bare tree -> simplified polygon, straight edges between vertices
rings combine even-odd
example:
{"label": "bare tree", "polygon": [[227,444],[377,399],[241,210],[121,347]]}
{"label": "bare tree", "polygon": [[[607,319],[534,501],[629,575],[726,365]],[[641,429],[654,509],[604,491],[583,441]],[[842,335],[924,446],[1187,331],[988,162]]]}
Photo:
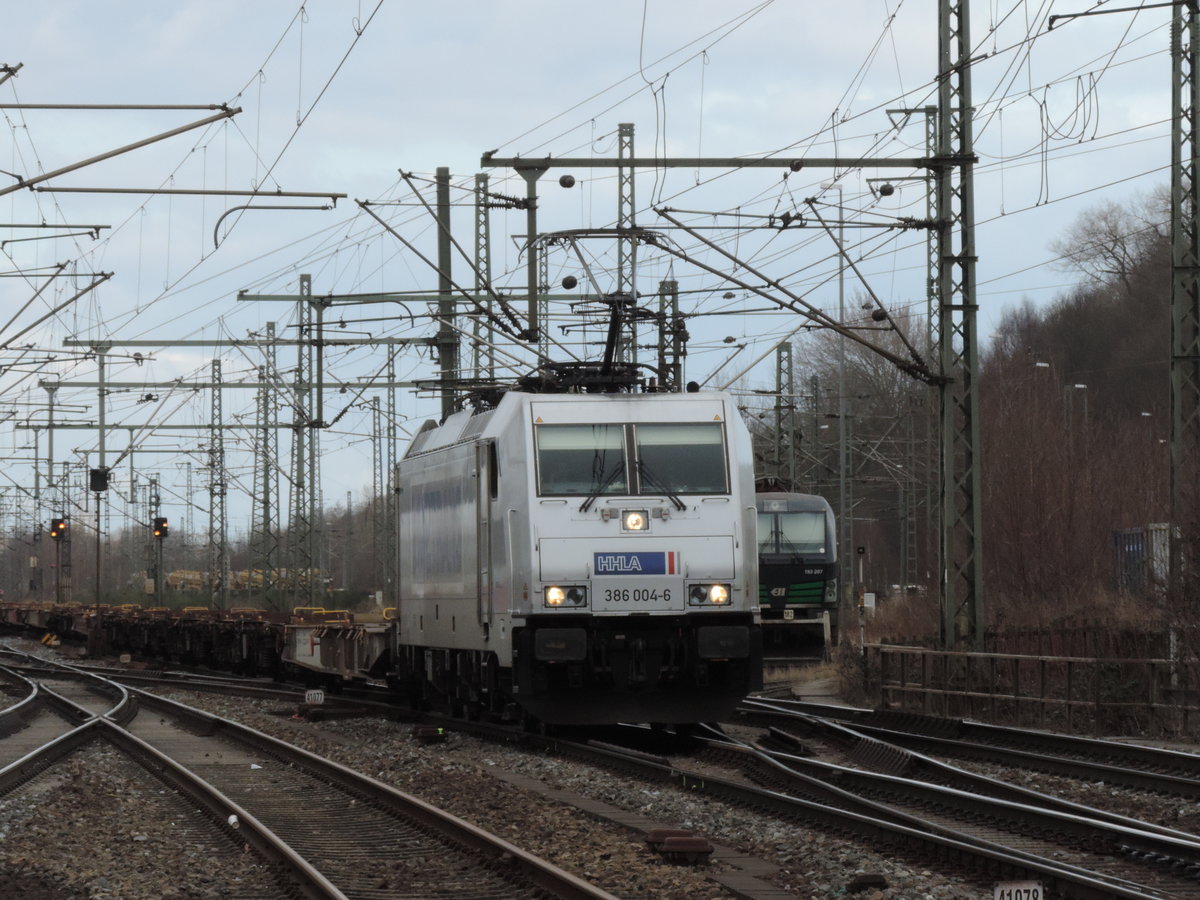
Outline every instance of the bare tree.
{"label": "bare tree", "polygon": [[1092,286],[1109,285],[1119,286],[1127,297],[1135,293],[1135,272],[1156,246],[1167,238],[1169,219],[1169,197],[1163,188],[1130,203],[1102,202],[1081,215],[1063,237],[1051,243],[1050,248],[1061,257],[1061,267],[1083,275]]}

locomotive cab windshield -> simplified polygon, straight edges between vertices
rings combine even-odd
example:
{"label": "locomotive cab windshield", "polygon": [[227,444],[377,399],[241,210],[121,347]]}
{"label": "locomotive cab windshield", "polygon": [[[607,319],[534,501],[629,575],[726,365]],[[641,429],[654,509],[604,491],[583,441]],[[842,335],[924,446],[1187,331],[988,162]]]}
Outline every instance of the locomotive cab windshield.
{"label": "locomotive cab windshield", "polygon": [[822,556],[826,554],[826,518],[823,511],[802,511],[798,512],[758,512],[759,555],[784,554],[802,557],[808,555]]}
{"label": "locomotive cab windshield", "polygon": [[642,495],[665,494],[674,501],[681,494],[729,494],[729,482],[724,433],[721,423],[679,423],[671,424],[536,424],[538,492],[540,496],[584,496],[590,499],[603,495]]}

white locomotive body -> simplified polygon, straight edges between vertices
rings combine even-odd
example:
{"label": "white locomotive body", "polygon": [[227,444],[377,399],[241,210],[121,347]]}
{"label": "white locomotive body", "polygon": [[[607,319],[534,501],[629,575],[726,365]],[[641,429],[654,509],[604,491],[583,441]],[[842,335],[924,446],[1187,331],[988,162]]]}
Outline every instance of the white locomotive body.
{"label": "white locomotive body", "polygon": [[395,656],[400,676],[428,702],[444,701],[454,712],[524,713],[545,723],[578,724],[630,721],[680,723],[715,720],[761,684],[762,656],[757,581],[754,492],[749,436],[732,399],[725,394],[538,394],[510,392],[491,411],[454,413],[440,425],[430,423],[415,437],[399,466],[399,628]]}

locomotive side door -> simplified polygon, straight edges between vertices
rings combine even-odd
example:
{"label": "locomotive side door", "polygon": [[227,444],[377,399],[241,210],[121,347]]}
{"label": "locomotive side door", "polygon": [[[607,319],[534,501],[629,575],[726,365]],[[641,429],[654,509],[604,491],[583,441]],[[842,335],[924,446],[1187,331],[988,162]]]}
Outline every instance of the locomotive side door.
{"label": "locomotive side door", "polygon": [[492,593],[493,589],[493,574],[491,540],[491,525],[493,502],[496,498],[498,490],[498,473],[495,441],[480,441],[475,444],[476,500],[476,557],[479,573],[477,580],[477,619],[490,632],[493,613]]}

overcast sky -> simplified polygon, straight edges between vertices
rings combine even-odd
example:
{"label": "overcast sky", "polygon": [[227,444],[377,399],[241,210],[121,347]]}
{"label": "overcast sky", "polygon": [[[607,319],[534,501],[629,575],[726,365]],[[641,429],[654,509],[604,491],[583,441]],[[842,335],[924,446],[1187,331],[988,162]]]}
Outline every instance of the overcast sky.
{"label": "overcast sky", "polygon": [[[35,344],[3,377],[5,403],[42,403],[38,378],[94,381],[96,362],[62,357],[64,340],[161,340],[243,338],[275,321],[280,335],[295,336],[292,304],[237,302],[237,292],[295,294],[300,273],[311,273],[316,294],[435,290],[432,269],[355,204],[362,199],[426,257],[435,257],[436,230],[401,171],[433,202],[428,180],[441,165],[454,175],[454,232],[466,251],[474,245],[470,188],[482,154],[615,157],[618,125],[633,123],[638,156],[917,157],[925,155],[925,116],[886,112],[935,104],[937,20],[933,0],[850,0],[842,3],[621,0],[598,4],[528,1],[416,3],[399,1],[50,2],[6,9],[4,64],[23,67],[0,88],[3,104],[228,104],[238,115],[44,182],[51,187],[267,190],[344,194],[333,209],[230,211],[248,198],[18,191],[3,196],[5,222],[104,225],[98,234],[45,239],[46,231],[0,228],[4,256],[8,349]],[[1054,265],[1051,243],[1102,201],[1126,205],[1169,180],[1169,9],[1095,16],[1047,25],[1047,16],[1081,12],[1092,3],[990,1],[973,4],[980,322],[984,338],[1017,302],[1047,303],[1069,288],[1073,277]],[[668,224],[652,207],[671,207],[699,233],[820,308],[838,313],[835,243],[820,227],[771,229],[772,215],[809,213],[808,197],[831,222],[845,212],[848,246],[867,284],[847,275],[848,321],[865,321],[867,287],[896,315],[925,311],[924,232],[885,227],[925,213],[925,187],[916,170],[640,170],[635,184],[638,225],[661,230],[690,256],[724,272],[734,264]],[[693,324],[687,377],[715,386],[738,374],[739,390],[773,386],[773,345],[803,322],[764,311],[768,303],[695,266],[647,250],[639,261],[639,292],[652,295],[663,277],[678,279]],[[7,110],[3,171],[28,179],[211,116],[211,110]],[[371,415],[360,406],[380,392],[353,388],[327,396],[327,418],[342,414],[327,435],[326,505],[362,498],[371,481]],[[540,229],[611,228],[616,215],[614,170],[576,170],[572,188],[560,188],[555,169],[540,184]],[[205,379],[217,353],[228,380],[255,378],[261,355],[188,347],[139,350],[153,360],[139,364],[117,346],[108,377],[129,380]],[[108,422],[208,422],[208,394],[146,389],[113,393],[106,408]],[[492,277],[500,289],[519,295],[524,288],[524,212],[492,212]],[[339,308],[345,337],[422,337],[434,329],[421,308]],[[587,269],[561,248],[550,259],[553,287],[567,274],[612,291],[615,250],[606,242],[588,241]],[[181,450],[136,463],[181,486],[181,466],[208,436],[178,432],[137,440]],[[380,373],[380,353],[364,348],[330,354],[330,377],[352,386]],[[95,459],[95,432],[58,432],[55,458]],[[233,494],[250,488],[249,436],[230,433]],[[406,390],[397,401],[405,429],[436,413],[436,401]],[[564,354],[595,354],[568,325],[564,306],[553,323]],[[251,422],[255,398],[249,390],[227,394],[226,419]],[[427,378],[435,371],[427,354],[409,353],[398,362],[399,378]],[[95,420],[96,391],[63,389],[57,398]],[[489,169],[492,191],[519,196],[526,186],[507,169]],[[15,429],[5,438],[8,455],[29,454],[30,432]],[[113,277],[72,304],[65,302],[97,273]],[[322,206],[322,199],[280,198],[255,205]],[[29,302],[57,262],[69,271]],[[457,259],[455,279],[470,288],[474,275]],[[882,198],[872,189],[892,177],[898,191]],[[129,437],[112,434],[108,447],[121,449]],[[182,509],[179,487],[165,501]]]}

